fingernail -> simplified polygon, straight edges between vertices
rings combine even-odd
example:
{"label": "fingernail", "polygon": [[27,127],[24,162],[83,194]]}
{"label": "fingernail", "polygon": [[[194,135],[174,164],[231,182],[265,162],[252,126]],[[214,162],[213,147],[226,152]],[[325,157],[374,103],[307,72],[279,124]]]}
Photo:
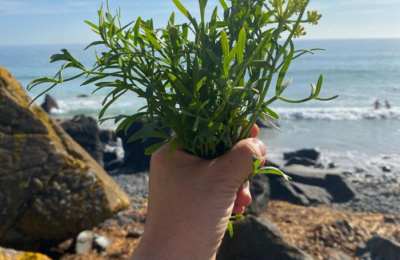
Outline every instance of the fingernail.
{"label": "fingernail", "polygon": [[256,141],[257,146],[258,146],[261,153],[263,157],[266,156],[266,149],[265,145],[261,140],[257,139],[255,139]]}

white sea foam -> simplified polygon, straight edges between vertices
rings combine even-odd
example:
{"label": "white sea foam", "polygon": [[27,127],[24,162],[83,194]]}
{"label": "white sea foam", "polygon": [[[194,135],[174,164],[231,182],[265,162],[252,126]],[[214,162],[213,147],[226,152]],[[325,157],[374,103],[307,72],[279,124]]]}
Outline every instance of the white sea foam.
{"label": "white sea foam", "polygon": [[[282,119],[313,120],[362,120],[385,119],[400,119],[400,107],[394,107],[390,109],[383,108],[378,110],[372,108],[362,107],[303,107],[299,108],[278,108],[274,109],[280,117]],[[102,100],[98,97],[93,97],[89,96],[88,98],[77,98],[61,100],[58,100],[59,108],[51,111],[57,116],[69,116],[77,114],[81,114],[98,115],[98,114],[102,108]],[[120,114],[133,113],[146,104],[144,100],[136,98],[122,98],[116,102],[109,109],[114,116]]]}
{"label": "white sea foam", "polygon": [[294,119],[317,120],[360,120],[383,119],[400,119],[400,107],[396,107],[391,109],[386,109],[384,108],[377,110],[371,108],[351,107],[331,107],[329,108],[303,108],[299,109],[289,108],[279,108],[275,110],[277,112],[281,119]]}

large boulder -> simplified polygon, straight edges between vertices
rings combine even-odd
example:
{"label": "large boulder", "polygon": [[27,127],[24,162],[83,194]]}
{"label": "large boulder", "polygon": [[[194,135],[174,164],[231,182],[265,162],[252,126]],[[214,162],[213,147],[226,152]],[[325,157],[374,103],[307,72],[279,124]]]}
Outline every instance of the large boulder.
{"label": "large boulder", "polygon": [[95,225],[103,221],[129,205],[129,198],[85,150],[81,147],[61,128],[57,122],[46,114],[43,109],[33,104],[28,109],[28,105],[31,100],[14,77],[4,68],[0,66],[0,220],[0,245],[25,250],[34,250],[44,242],[49,241],[54,243],[75,236],[83,230],[90,229]]}
{"label": "large boulder", "polygon": [[273,178],[271,181],[271,199],[277,199],[301,205],[308,205],[338,203],[346,202],[352,199],[357,195],[350,183],[346,180],[338,169],[319,169],[307,167],[299,165],[292,165],[287,167],[282,168],[280,169],[293,179],[288,183],[284,183],[281,179]]}
{"label": "large boulder", "polygon": [[307,206],[310,205],[310,201],[307,199],[305,195],[297,192],[291,184],[293,182],[285,182],[282,178],[280,179],[275,179],[270,182],[270,192],[271,190],[270,197],[272,199],[284,201],[286,201],[295,204]]}
{"label": "large boulder", "polygon": [[358,244],[356,251],[356,255],[360,257],[360,259],[385,260],[396,260],[400,259],[400,243],[397,242],[382,236],[374,236],[369,240],[365,243]]}
{"label": "large boulder", "polygon": [[250,190],[252,197],[252,202],[249,206],[245,208],[245,214],[250,214],[255,216],[259,216],[260,214],[264,212],[268,209],[268,205],[270,194],[270,188],[269,179],[267,175],[255,175],[250,181]]}
{"label": "large boulder", "polygon": [[[123,162],[124,172],[136,173],[141,172],[148,172],[150,167],[150,160],[151,156],[144,154],[146,149],[155,144],[162,142],[165,139],[153,137],[149,137],[144,143],[140,139],[133,142],[128,142],[130,137],[142,128],[143,124],[135,121],[129,129],[127,133],[122,130],[117,133],[117,136],[122,139],[123,147],[125,152]],[[158,125],[161,126],[161,122],[159,120]]]}
{"label": "large boulder", "polygon": [[103,145],[100,139],[100,133],[97,122],[94,118],[83,115],[78,115],[80,116],[76,116],[71,120],[64,120],[60,122],[62,128],[81,146],[103,167]]}
{"label": "large boulder", "polygon": [[57,101],[51,96],[47,94],[46,94],[44,102],[41,105],[42,108],[48,113],[50,113],[52,108],[58,109],[59,107]]}
{"label": "large boulder", "polygon": [[285,164],[285,166],[296,165],[301,165],[310,167],[323,168],[324,168],[322,164],[317,160],[312,160],[305,157],[295,157],[297,156],[290,158]]}
{"label": "large boulder", "polygon": [[117,137],[115,131],[107,129],[101,129],[99,133],[99,137],[101,141],[104,145],[117,142]]}
{"label": "large boulder", "polygon": [[284,153],[284,158],[285,160],[289,160],[294,157],[301,157],[316,161],[317,160],[319,159],[320,153],[318,149],[302,149],[294,152],[290,152]]}
{"label": "large boulder", "polygon": [[248,216],[236,221],[233,224],[234,235],[231,239],[227,233],[226,233],[217,255],[217,260],[300,260],[312,260],[313,258],[301,250],[285,241],[281,232],[268,218],[256,218],[252,216]]}
{"label": "large boulder", "polygon": [[29,252],[24,252],[18,251],[11,249],[4,248],[0,247],[0,260],[51,260],[50,258],[45,255],[39,253]]}

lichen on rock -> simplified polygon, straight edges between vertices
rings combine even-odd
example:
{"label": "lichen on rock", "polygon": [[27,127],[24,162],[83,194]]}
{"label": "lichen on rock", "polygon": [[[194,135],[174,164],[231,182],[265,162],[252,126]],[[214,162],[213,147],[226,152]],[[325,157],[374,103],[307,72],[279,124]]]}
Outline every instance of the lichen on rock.
{"label": "lichen on rock", "polygon": [[0,220],[0,244],[23,249],[27,249],[38,241],[61,240],[75,236],[81,231],[91,228],[129,205],[129,198],[85,150],[78,145],[59,125],[56,121],[45,113],[42,108],[34,104],[29,107],[30,97],[25,93],[17,80],[4,68],[0,66]]}

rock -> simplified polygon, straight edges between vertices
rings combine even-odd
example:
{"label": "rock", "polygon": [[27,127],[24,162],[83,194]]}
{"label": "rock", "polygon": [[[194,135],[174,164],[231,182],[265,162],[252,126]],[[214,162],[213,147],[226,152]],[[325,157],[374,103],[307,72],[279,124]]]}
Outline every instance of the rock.
{"label": "rock", "polygon": [[292,185],[294,189],[298,194],[302,195],[306,198],[309,203],[306,205],[310,204],[314,205],[323,204],[327,205],[331,204],[332,198],[331,194],[325,189],[317,186],[312,186],[310,185],[294,182],[289,185]]}
{"label": "rock", "polygon": [[264,212],[268,209],[268,205],[270,194],[270,187],[269,180],[268,176],[264,175],[255,175],[250,181],[250,189],[252,197],[252,202],[249,207],[245,207],[245,214],[250,214],[255,216],[259,216],[260,214]]}
{"label": "rock", "polygon": [[305,205],[330,204],[337,201],[339,203],[348,201],[352,199],[356,196],[356,193],[350,184],[340,173],[340,171],[328,170],[324,170],[297,165],[293,165],[281,169],[294,179],[286,184],[282,178],[275,178],[271,179],[271,199],[277,199],[300,205]]}
{"label": "rock", "polygon": [[108,162],[105,162],[105,164],[104,169],[108,172],[113,171],[119,168],[123,167],[124,163],[124,162],[123,158],[119,158]]}
{"label": "rock", "polygon": [[322,187],[326,187],[327,183],[325,179],[327,174],[340,174],[340,171],[332,170],[326,170],[307,167],[300,165],[290,165],[292,166],[285,167],[281,169],[281,170],[287,174],[291,177],[292,177],[293,182],[297,182],[309,185]]}
{"label": "rock", "polygon": [[17,251],[12,249],[8,249],[0,247],[0,259],[3,260],[51,260],[50,258],[45,255],[39,253],[29,252],[25,252]]}
{"label": "rock", "polygon": [[[258,117],[255,123],[259,128],[273,128],[273,126],[269,123],[268,122],[263,120],[262,118]],[[279,126],[278,120],[270,119],[271,122],[277,126]]]}
{"label": "rock", "polygon": [[291,159],[293,157],[303,157],[315,161],[319,159],[320,153],[317,149],[303,149],[293,152],[284,153],[284,159],[287,160]]}
{"label": "rock", "polygon": [[109,162],[117,159],[117,153],[115,152],[103,152],[103,156],[104,164],[105,164]]}
{"label": "rock", "polygon": [[286,163],[285,166],[295,165],[312,166],[316,166],[318,163],[314,160],[309,159],[304,157],[299,157],[293,156],[295,157],[291,157]]}
{"label": "rock", "polygon": [[91,251],[93,248],[93,244],[95,237],[95,235],[93,231],[87,230],[89,231],[83,231],[77,235],[79,236],[76,237],[75,252],[78,254],[84,254]]}
{"label": "rock", "polygon": [[356,197],[356,192],[351,185],[346,179],[344,179],[342,175],[335,173],[333,174],[328,174],[325,176],[326,184],[326,188],[332,196],[333,200],[333,202],[340,203],[346,202]]}
{"label": "rock", "polygon": [[[124,158],[124,162],[123,167],[127,168],[126,172],[127,171],[134,173],[141,172],[145,172],[149,171],[150,164],[150,160],[151,156],[144,154],[146,149],[152,145],[162,142],[165,139],[153,137],[149,137],[146,141],[142,143],[142,140],[137,140],[133,142],[128,142],[129,138],[143,127],[143,123],[135,122],[129,129],[128,133],[125,136],[125,132],[121,130],[117,134],[118,137],[122,139],[123,146],[125,153]],[[158,122],[158,125],[161,126],[161,122]]]}
{"label": "rock", "polygon": [[390,166],[385,166],[381,168],[383,172],[391,172],[392,170]]}
{"label": "rock", "polygon": [[129,198],[100,166],[93,159],[85,150],[81,147],[61,128],[57,122],[46,114],[41,108],[34,104],[27,108],[31,99],[23,90],[21,86],[6,69],[0,66],[0,220],[0,244],[7,247],[24,250],[34,251],[42,242],[57,243],[75,236],[84,230],[90,229],[129,205]]}
{"label": "rock", "polygon": [[115,218],[116,218],[118,222],[118,226],[120,226],[120,227],[133,225],[136,222],[130,217],[128,217],[130,216],[122,213],[124,212],[121,212],[117,214]]}
{"label": "rock", "polygon": [[338,167],[337,163],[333,162],[331,162],[328,164],[328,168],[331,169],[333,169]]}
{"label": "rock", "polygon": [[99,130],[97,122],[94,118],[81,115],[80,116],[76,116],[71,120],[67,120],[61,121],[61,127],[80,145],[103,167],[103,146],[100,140],[99,135]]}
{"label": "rock", "polygon": [[102,143],[104,144],[108,144],[112,142],[116,142],[117,141],[117,137],[114,131],[112,130],[100,130],[99,137]]}
{"label": "rock", "polygon": [[135,239],[141,237],[143,233],[143,230],[138,231],[136,230],[132,230],[128,231],[128,232],[126,236],[126,238],[131,238]]}
{"label": "rock", "polygon": [[355,172],[358,173],[365,173],[365,170],[361,168],[355,167]]}
{"label": "rock", "polygon": [[370,253],[371,259],[391,260],[398,260],[400,255],[400,243],[398,243],[385,237],[379,236],[374,236],[364,244],[359,245],[356,250],[356,256],[363,256]]}
{"label": "rock", "polygon": [[350,256],[334,248],[327,248],[326,251],[327,251],[327,255],[329,260],[350,260],[354,259]]}
{"label": "rock", "polygon": [[313,186],[317,186],[321,187],[325,189],[331,194],[333,202],[339,202],[339,203],[348,201],[352,199],[356,196],[356,192],[351,185],[342,175],[340,170],[326,169],[321,169],[311,168],[303,166],[297,165],[294,165],[281,169],[292,178],[294,183],[296,182]]}
{"label": "rock", "polygon": [[226,233],[217,255],[217,260],[251,260],[255,259],[260,260],[312,260],[312,257],[285,241],[281,232],[268,218],[257,218],[250,216],[248,216],[234,222],[233,225],[234,235],[231,239],[227,233]]}
{"label": "rock", "polygon": [[272,159],[267,159],[264,164],[264,167],[274,167],[279,169],[283,167],[283,165],[276,161],[270,160]]}
{"label": "rock", "polygon": [[287,183],[282,179],[277,179],[271,182],[271,199],[275,199],[289,202],[294,204],[307,206],[312,205],[325,204],[330,205],[333,197],[324,189],[320,187],[303,184],[291,181]]}
{"label": "rock", "polygon": [[368,252],[366,243],[362,242],[360,243],[356,246],[355,253],[356,256],[363,256],[367,254],[367,252]]}
{"label": "rock", "polygon": [[384,216],[384,223],[395,224],[396,224],[396,219],[394,217],[388,216]]}
{"label": "rock", "polygon": [[54,98],[47,94],[46,93],[45,99],[41,106],[47,113],[50,113],[52,108],[56,108],[57,109],[59,108],[58,104]]}
{"label": "rock", "polygon": [[111,242],[109,238],[105,236],[98,236],[94,241],[94,246],[96,250],[100,253],[106,250],[111,244]]}
{"label": "rock", "polygon": [[276,179],[272,180],[270,184],[270,188],[271,192],[270,199],[274,199],[284,201],[286,201],[294,204],[308,206],[310,203],[306,197],[302,194],[300,194],[295,190],[291,184],[292,183],[286,182],[281,178],[280,179]]}

